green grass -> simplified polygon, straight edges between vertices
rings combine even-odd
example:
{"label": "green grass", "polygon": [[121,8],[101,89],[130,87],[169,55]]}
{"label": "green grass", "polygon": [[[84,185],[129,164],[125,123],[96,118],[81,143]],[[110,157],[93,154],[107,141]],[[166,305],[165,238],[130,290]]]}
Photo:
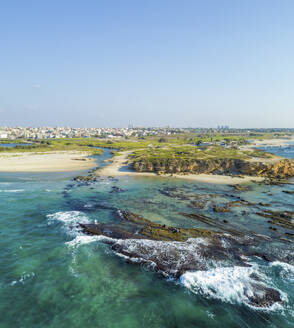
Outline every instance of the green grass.
{"label": "green grass", "polygon": [[211,158],[215,157],[224,158],[233,158],[268,157],[259,151],[253,153],[245,152],[241,153],[237,150],[219,147],[215,145],[209,148],[205,149],[196,146],[206,141],[210,143],[222,142],[229,144],[233,144],[237,146],[246,144],[247,140],[254,139],[267,139],[283,136],[282,134],[264,133],[231,134],[209,133],[183,133],[169,136],[150,136],[142,138],[135,138],[115,140],[110,140],[98,138],[77,138],[41,140],[34,141],[30,140],[1,140],[0,143],[20,143],[29,142],[33,145],[25,146],[19,146],[11,148],[5,147],[0,147],[0,152],[37,152],[60,151],[72,150],[83,151],[87,151],[93,154],[101,154],[102,150],[93,148],[94,147],[100,147],[113,149],[115,156],[120,151],[132,150],[136,151],[133,158],[142,156],[150,158],[183,158],[187,159],[196,158]]}
{"label": "green grass", "polygon": [[141,160],[148,161],[152,162],[160,160],[168,160],[179,159],[183,160],[218,159],[233,159],[248,160],[253,157],[259,157],[268,158],[273,155],[259,151],[242,151],[238,149],[232,148],[224,148],[220,146],[209,146],[205,147],[189,146],[177,146],[173,145],[168,147],[152,148],[137,150],[129,155],[129,159],[133,161],[137,161]]}
{"label": "green grass", "polygon": [[[96,146],[96,145],[89,141],[84,139],[58,139],[54,140],[47,141],[49,140],[34,141],[30,142],[33,144],[27,146],[5,147],[0,147],[0,152],[9,152],[13,153],[22,152],[39,152],[62,151],[72,150],[79,151],[87,151],[93,154],[101,154],[104,150],[92,148]],[[13,143],[19,143],[14,140]],[[24,142],[23,140],[20,142]]]}

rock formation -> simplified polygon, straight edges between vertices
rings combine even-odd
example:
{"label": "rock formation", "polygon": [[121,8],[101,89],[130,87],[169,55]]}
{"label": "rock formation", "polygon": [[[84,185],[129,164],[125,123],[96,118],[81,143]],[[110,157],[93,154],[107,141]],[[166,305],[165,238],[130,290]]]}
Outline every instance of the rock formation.
{"label": "rock formation", "polygon": [[209,174],[232,175],[245,175],[272,178],[288,178],[294,175],[294,160],[287,159],[283,159],[267,163],[268,162],[249,161],[238,159],[180,159],[170,159],[157,159],[152,161],[141,159],[135,160],[131,163],[131,167],[136,171],[141,172],[155,172],[159,174],[203,174],[201,173]]}

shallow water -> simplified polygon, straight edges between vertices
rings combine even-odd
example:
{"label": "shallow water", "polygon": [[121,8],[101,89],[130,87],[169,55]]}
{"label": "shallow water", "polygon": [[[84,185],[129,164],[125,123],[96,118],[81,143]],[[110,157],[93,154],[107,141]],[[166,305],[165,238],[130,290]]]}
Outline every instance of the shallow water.
{"label": "shallow water", "polygon": [[273,153],[279,156],[289,158],[294,158],[294,142],[292,141],[287,144],[288,145],[278,146],[268,146],[260,147],[260,149],[264,150],[264,151]]}
{"label": "shallow water", "polygon": [[28,143],[0,143],[0,147],[4,147],[13,148],[17,146],[28,146],[32,144]]}
{"label": "shallow water", "polygon": [[[129,327],[294,327],[294,265],[278,262],[269,263],[257,257],[250,259],[251,267],[240,267],[232,263],[221,266],[213,266],[207,271],[186,272],[177,280],[163,278],[150,268],[139,264],[130,264],[123,258],[117,255],[98,237],[84,236],[76,226],[76,222],[113,222],[118,209],[128,210],[159,223],[176,226],[209,228],[203,223],[184,217],[181,212],[193,213],[189,197],[195,194],[209,195],[211,203],[222,204],[231,199],[232,188],[228,186],[202,184],[186,181],[164,178],[145,178],[121,177],[117,179],[105,178],[90,186],[70,186],[72,178],[82,172],[70,173],[22,174],[0,173],[0,299],[1,327]],[[224,218],[238,230],[271,236],[272,240],[262,245],[275,253],[293,255],[293,245],[279,240],[284,231],[281,227],[278,232],[269,229],[267,219],[256,215],[253,208],[246,208],[246,214],[242,213],[243,207],[233,208],[231,213],[215,213],[209,204],[207,208],[196,210],[221,222]],[[271,209],[294,211],[293,195],[285,194],[283,190],[294,190],[293,185],[283,186],[267,186],[253,185],[253,189],[239,194],[243,199],[253,202],[269,203]],[[251,273],[257,274],[266,286],[277,288],[281,293],[284,303],[266,310],[252,308],[245,303],[244,288],[250,288]],[[165,190],[176,190],[182,197],[168,197]],[[108,150],[101,157],[97,158],[98,164],[110,157]],[[112,192],[112,186],[120,187],[124,192]]]}

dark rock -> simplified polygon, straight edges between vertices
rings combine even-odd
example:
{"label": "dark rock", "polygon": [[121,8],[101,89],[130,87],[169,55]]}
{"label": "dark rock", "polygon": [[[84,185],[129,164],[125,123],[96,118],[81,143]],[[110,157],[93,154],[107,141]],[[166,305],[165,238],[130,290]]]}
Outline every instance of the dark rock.
{"label": "dark rock", "polygon": [[271,306],[275,303],[283,301],[281,299],[280,293],[276,290],[272,288],[267,287],[262,284],[254,283],[252,287],[255,287],[250,291],[252,292],[253,290],[253,295],[249,294],[245,290],[245,294],[248,298],[250,306],[251,305],[255,307],[262,307],[267,308]]}
{"label": "dark rock", "polygon": [[220,212],[224,213],[225,212],[229,212],[231,211],[229,207],[225,206],[219,206],[215,205],[214,207],[213,205],[213,210],[216,212]]}
{"label": "dark rock", "polygon": [[283,192],[289,194],[293,194],[294,196],[294,191],[284,190],[283,191]]}
{"label": "dark rock", "polygon": [[125,190],[116,186],[112,186],[112,191],[111,189],[110,193],[114,193],[125,192]]}

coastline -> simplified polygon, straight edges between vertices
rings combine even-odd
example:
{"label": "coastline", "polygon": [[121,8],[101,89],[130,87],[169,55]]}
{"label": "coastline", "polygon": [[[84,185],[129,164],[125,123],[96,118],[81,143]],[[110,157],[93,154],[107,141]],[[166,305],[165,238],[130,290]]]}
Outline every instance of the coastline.
{"label": "coastline", "polygon": [[253,142],[248,146],[256,148],[254,147],[271,146],[277,146],[275,147],[283,146],[287,146],[289,143],[294,142],[294,137],[290,137],[292,138],[284,139],[279,138],[277,139],[266,139],[260,140],[256,139],[252,141]]}
{"label": "coastline", "polygon": [[13,153],[0,153],[0,172],[62,172],[84,170],[92,168],[96,166],[95,159],[88,157],[90,153],[89,152],[69,151],[57,151],[53,152],[35,152]]}
{"label": "coastline", "polygon": [[[13,153],[7,152],[0,153],[0,172],[62,172],[84,170],[90,169],[96,167],[96,162],[94,158],[89,158],[90,152],[72,151],[55,151],[53,152],[19,152]],[[123,151],[120,156],[115,156],[109,160],[110,164],[96,171],[96,174],[102,176],[122,176],[145,177],[167,177],[177,179],[183,179],[198,182],[217,184],[235,184],[248,183],[252,181],[263,181],[265,178],[250,176],[235,177],[227,175],[197,174],[188,174],[184,175],[180,174],[165,174],[161,175],[151,172],[137,172],[129,169],[127,162],[127,157],[133,151]],[[245,149],[266,146],[284,146],[294,141],[294,137],[287,139],[278,139],[254,140],[248,145],[242,147]]]}
{"label": "coastline", "polygon": [[176,179],[183,179],[198,182],[214,184],[237,184],[248,183],[252,181],[263,181],[265,178],[249,176],[235,177],[223,175],[199,174],[189,174],[185,175],[175,174],[172,175],[168,174],[164,175],[159,175],[155,173],[151,172],[139,172],[133,171],[128,168],[127,161],[127,157],[132,152],[128,151],[129,152],[123,152],[121,155],[113,157],[112,162],[107,166],[97,170],[96,174],[100,176],[121,176],[144,177],[166,177]]}

